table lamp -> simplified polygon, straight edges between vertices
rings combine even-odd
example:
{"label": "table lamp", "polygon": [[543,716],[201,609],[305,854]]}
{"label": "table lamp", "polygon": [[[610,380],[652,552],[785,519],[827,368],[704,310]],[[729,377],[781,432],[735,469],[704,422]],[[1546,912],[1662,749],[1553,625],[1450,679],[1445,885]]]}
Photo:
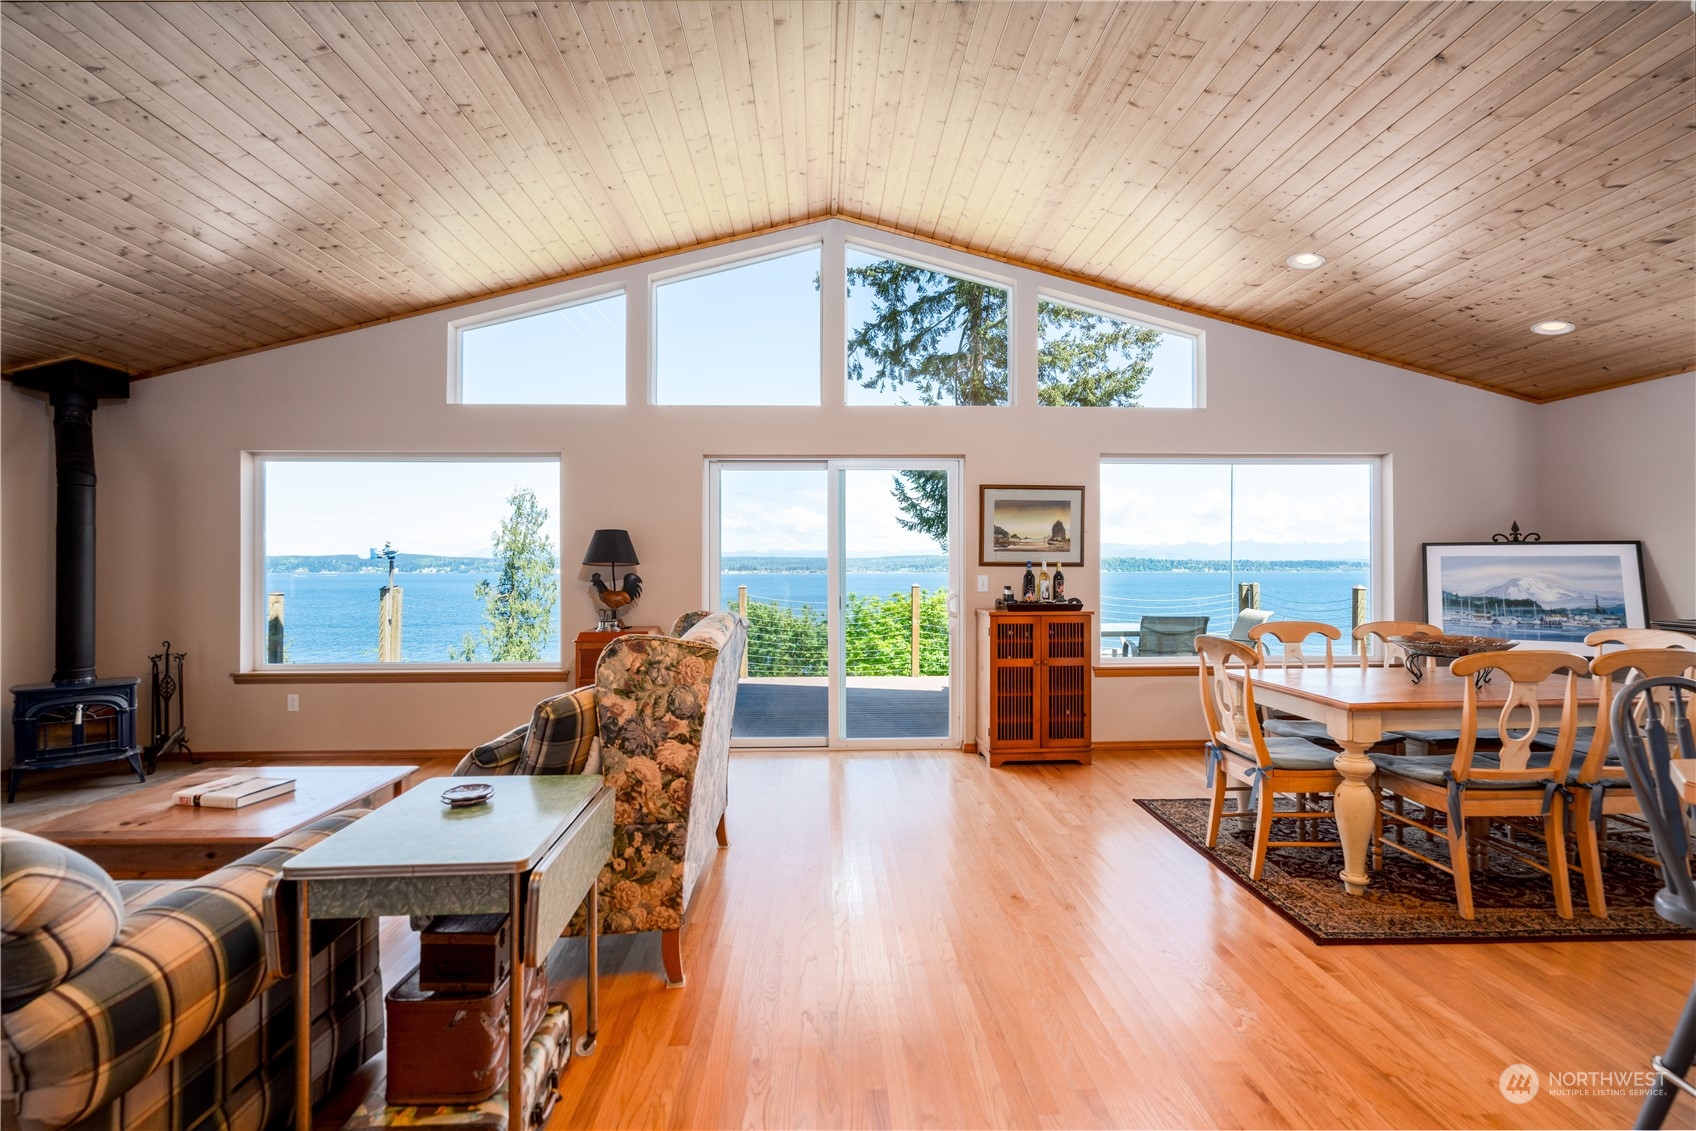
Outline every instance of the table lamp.
{"label": "table lamp", "polygon": [[594,532],[582,562],[586,566],[606,565],[613,584],[609,588],[599,572],[592,573],[590,582],[599,604],[597,631],[617,631],[620,627],[619,617],[621,610],[633,603],[641,594],[641,578],[634,572],[625,573],[620,584],[618,569],[621,564],[638,565],[639,561],[628,532],[622,529],[599,529]]}

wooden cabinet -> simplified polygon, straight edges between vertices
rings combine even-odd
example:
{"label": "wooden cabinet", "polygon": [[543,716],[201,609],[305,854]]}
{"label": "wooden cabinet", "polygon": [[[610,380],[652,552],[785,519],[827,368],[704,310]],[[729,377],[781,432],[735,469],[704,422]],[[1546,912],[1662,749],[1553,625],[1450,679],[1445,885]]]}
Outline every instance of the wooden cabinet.
{"label": "wooden cabinet", "polygon": [[575,643],[575,685],[580,687],[593,683],[595,678],[595,668],[599,658],[606,645],[619,636],[629,634],[661,634],[663,630],[656,626],[628,627],[615,631],[583,631],[577,635]]}
{"label": "wooden cabinet", "polygon": [[1085,611],[1043,612],[1003,612],[979,611],[977,734],[977,748],[993,768],[1007,761],[1091,761],[1091,697],[1093,664],[1096,652],[1093,613]]}

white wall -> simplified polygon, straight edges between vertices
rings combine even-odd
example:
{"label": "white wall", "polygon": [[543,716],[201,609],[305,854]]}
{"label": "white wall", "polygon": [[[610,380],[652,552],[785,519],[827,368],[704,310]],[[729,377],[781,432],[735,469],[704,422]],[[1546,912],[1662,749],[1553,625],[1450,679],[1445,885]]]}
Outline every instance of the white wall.
{"label": "white wall", "polygon": [[[98,665],[101,675],[139,674],[163,638],[188,652],[188,728],[196,749],[207,751],[337,751],[465,748],[521,721],[547,684],[235,685],[229,675],[241,668],[241,464],[243,451],[561,453],[565,483],[560,557],[569,563],[597,526],[626,526],[643,556],[641,622],[662,623],[702,602],[704,456],[927,456],[964,458],[968,543],[975,546],[977,486],[984,483],[1086,484],[1086,563],[1098,562],[1098,464],[1103,454],[1386,455],[1391,600],[1374,615],[1420,616],[1420,542],[1486,538],[1512,521],[1544,521],[1538,406],[1257,332],[1071,286],[1080,299],[1114,303],[1205,332],[1208,390],[1205,410],[1053,410],[1034,406],[1034,374],[1022,375],[1012,408],[680,408],[641,404],[646,344],[631,334],[632,402],[628,407],[462,406],[445,404],[448,322],[504,302],[425,315],[136,383],[130,403],[103,406],[94,419],[99,470]],[[8,686],[51,674],[53,492],[50,424],[43,401],[4,385],[1,532],[6,548],[0,669]],[[1200,734],[1191,678],[1115,678],[1096,680],[1098,741],[1166,739]],[[966,625],[1020,569],[978,567],[967,557]],[[632,317],[648,265],[528,293],[517,302],[630,279]],[[567,572],[562,595],[566,641],[594,621],[590,599]],[[936,259],[934,248],[830,222],[878,244]],[[1093,570],[1068,571],[1068,590],[1094,608],[1098,586]],[[991,264],[983,267],[1023,288],[1036,286],[1036,274]],[[991,593],[980,595],[969,581],[980,571],[991,574]],[[283,710],[290,691],[302,696],[299,714]],[[689,262],[726,254],[719,248],[679,258]],[[793,241],[786,231],[744,246]]]}
{"label": "white wall", "polygon": [[1642,540],[1644,544],[1646,599],[1650,619],[1696,619],[1696,372],[1557,402],[1541,407],[1540,481],[1542,537],[1561,540]]}

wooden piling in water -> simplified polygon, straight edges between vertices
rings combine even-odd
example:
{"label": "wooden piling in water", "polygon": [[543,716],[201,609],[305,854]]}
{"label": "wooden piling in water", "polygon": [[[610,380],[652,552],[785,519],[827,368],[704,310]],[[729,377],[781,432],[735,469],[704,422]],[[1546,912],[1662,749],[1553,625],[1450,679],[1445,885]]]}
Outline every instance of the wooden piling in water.
{"label": "wooden piling in water", "polygon": [[268,593],[267,602],[266,663],[280,664],[284,662],[285,645],[284,626],[284,594],[280,592]]}

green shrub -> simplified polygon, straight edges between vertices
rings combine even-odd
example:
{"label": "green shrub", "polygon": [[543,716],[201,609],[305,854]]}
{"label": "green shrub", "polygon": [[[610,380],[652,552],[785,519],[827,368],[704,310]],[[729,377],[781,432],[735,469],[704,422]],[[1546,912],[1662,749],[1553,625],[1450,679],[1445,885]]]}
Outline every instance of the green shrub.
{"label": "green shrub", "polygon": [[[826,676],[827,624],[825,613],[808,605],[792,610],[773,603],[749,601],[748,677]],[[897,592],[886,598],[850,595],[846,621],[847,674],[854,676],[907,676],[911,674],[911,595]],[[940,589],[920,594],[920,672],[924,675],[949,675],[947,590]]]}

